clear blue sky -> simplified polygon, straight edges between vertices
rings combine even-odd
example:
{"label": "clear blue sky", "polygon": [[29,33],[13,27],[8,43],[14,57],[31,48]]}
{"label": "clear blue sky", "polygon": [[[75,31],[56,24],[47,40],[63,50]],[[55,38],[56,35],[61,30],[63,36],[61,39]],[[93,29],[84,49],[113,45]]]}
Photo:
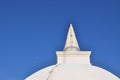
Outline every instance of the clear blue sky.
{"label": "clear blue sky", "polygon": [[0,0],[0,80],[22,80],[31,74],[43,68],[51,65],[56,64],[56,54],[55,52],[59,50],[63,50],[64,45],[68,29],[68,25],[71,23],[73,24],[81,50],[92,50],[91,61],[92,64],[103,68],[111,72],[117,76],[120,77],[120,0]]}

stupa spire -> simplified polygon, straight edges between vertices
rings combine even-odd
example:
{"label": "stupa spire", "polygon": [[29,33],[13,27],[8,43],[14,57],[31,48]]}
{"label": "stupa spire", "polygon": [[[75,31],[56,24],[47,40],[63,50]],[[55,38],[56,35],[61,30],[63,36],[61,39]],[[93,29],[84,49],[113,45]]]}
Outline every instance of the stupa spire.
{"label": "stupa spire", "polygon": [[66,42],[64,49],[64,51],[79,51],[80,49],[76,38],[74,30],[72,24],[70,24],[70,25],[67,37]]}

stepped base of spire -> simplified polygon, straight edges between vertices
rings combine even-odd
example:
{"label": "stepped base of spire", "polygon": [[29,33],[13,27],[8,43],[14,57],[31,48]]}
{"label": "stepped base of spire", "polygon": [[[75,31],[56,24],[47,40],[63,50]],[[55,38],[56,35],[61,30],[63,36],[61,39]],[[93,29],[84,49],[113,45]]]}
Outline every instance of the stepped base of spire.
{"label": "stepped base of spire", "polygon": [[66,51],[79,51],[81,50],[77,47],[71,46],[67,47],[63,50]]}
{"label": "stepped base of spire", "polygon": [[90,64],[90,57],[91,51],[58,51],[56,52],[57,56],[57,64],[62,64],[73,63],[86,64]]}

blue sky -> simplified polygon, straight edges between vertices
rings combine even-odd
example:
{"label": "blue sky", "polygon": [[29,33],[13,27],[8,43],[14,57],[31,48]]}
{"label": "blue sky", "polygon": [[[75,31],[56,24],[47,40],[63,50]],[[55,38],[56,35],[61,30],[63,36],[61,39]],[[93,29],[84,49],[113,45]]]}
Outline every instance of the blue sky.
{"label": "blue sky", "polygon": [[56,64],[56,51],[61,51],[63,50],[69,25],[71,23],[73,24],[81,50],[92,50],[91,61],[92,64],[103,68],[111,72],[117,76],[120,77],[120,26],[120,0],[4,0],[0,0],[0,80],[23,80],[30,75],[38,70],[51,65]]}

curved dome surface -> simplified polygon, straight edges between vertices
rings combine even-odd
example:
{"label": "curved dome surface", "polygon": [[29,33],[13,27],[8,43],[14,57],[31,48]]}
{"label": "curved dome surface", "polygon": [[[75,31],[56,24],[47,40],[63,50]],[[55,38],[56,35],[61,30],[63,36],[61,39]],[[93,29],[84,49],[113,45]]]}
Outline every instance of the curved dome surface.
{"label": "curved dome surface", "polygon": [[37,72],[32,75],[25,80],[120,80],[120,79],[111,73],[101,68],[94,66],[90,65],[74,64],[63,64],[59,65],[55,66],[57,65],[55,65],[48,67]]}

